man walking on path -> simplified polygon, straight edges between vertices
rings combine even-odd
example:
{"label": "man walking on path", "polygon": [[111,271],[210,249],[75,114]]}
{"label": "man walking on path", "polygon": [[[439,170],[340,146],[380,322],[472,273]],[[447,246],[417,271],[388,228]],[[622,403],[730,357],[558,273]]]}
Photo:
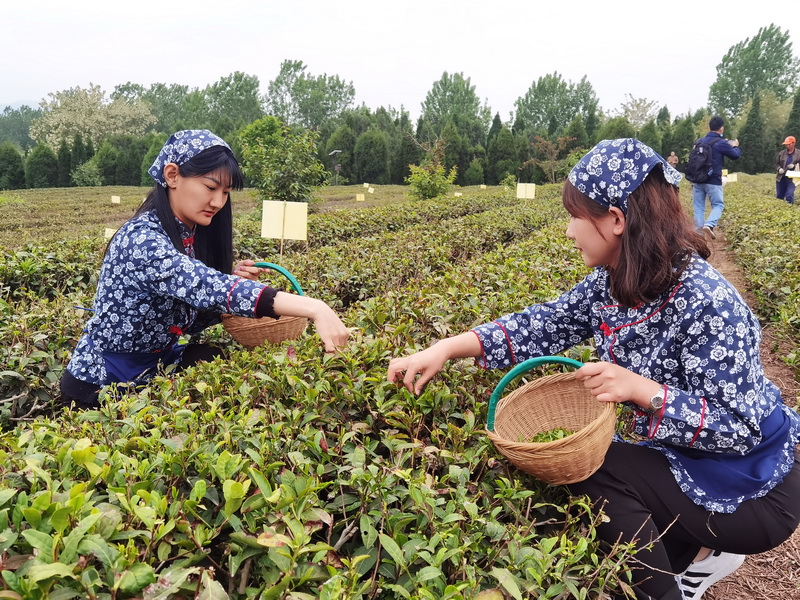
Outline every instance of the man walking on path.
{"label": "man walking on path", "polygon": [[[708,144],[711,148],[711,171],[706,182],[693,184],[694,221],[697,228],[702,229],[712,238],[716,238],[714,230],[723,213],[724,205],[722,178],[723,161],[726,156],[736,161],[741,155],[738,139],[734,139],[730,142],[722,137],[724,132],[724,122],[721,116],[713,116],[709,122],[709,131],[704,137],[697,140],[696,145],[701,143]],[[705,219],[706,198],[708,197],[712,209]]]}
{"label": "man walking on path", "polygon": [[777,155],[776,198],[783,199],[790,205],[794,204],[794,198],[795,184],[793,178],[789,177],[787,171],[800,171],[800,150],[795,149],[796,141],[795,136],[787,136],[783,143],[786,147]]}

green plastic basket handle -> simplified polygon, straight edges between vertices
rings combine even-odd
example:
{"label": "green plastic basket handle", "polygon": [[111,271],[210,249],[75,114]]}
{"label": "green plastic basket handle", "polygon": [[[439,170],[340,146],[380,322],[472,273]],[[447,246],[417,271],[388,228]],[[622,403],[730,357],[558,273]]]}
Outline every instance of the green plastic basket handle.
{"label": "green plastic basket handle", "polygon": [[290,272],[281,266],[267,262],[255,262],[254,267],[264,268],[276,271],[285,277],[289,282],[298,295],[303,296],[305,295],[300,285]]}
{"label": "green plastic basket handle", "polygon": [[556,356],[544,356],[529,359],[517,365],[503,377],[496,387],[490,399],[489,404],[487,420],[487,431],[494,431],[495,409],[503,393],[508,384],[519,376],[542,365],[552,363],[558,363],[579,368],[583,366],[583,363],[569,358]]}

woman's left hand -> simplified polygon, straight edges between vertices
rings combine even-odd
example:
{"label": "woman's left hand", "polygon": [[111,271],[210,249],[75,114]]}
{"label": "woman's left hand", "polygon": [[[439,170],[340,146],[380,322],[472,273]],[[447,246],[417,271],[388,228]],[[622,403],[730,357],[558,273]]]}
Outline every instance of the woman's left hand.
{"label": "woman's left hand", "polygon": [[585,387],[591,391],[592,395],[602,402],[621,402],[630,401],[643,408],[648,408],[650,404],[650,399],[662,389],[661,384],[614,364],[600,361],[586,364],[575,372],[575,378],[583,383]]}
{"label": "woman's left hand", "polygon": [[260,274],[267,269],[255,267],[255,261],[249,259],[238,262],[233,271],[233,275],[251,280],[257,280]]}

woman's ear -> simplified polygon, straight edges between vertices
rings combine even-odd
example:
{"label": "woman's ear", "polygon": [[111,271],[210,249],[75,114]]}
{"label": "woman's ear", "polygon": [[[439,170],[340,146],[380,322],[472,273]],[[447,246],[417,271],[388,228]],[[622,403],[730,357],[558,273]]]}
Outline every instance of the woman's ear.
{"label": "woman's ear", "polygon": [[179,174],[179,169],[176,163],[166,163],[163,168],[163,176],[166,182],[168,187],[172,188],[176,187],[177,183],[177,178]]}
{"label": "woman's ear", "polygon": [[609,208],[609,214],[614,217],[614,222],[612,228],[612,233],[615,235],[620,236],[624,233],[626,222],[626,216],[620,208],[613,206]]}

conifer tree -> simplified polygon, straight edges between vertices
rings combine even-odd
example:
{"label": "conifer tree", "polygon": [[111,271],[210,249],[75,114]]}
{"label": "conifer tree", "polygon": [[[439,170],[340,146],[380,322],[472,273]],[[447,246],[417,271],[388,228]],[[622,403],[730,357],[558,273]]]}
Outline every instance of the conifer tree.
{"label": "conifer tree", "polygon": [[49,146],[43,144],[39,144],[31,150],[26,162],[26,172],[25,174],[27,186],[31,188],[39,188],[56,187],[58,184],[58,159],[56,155]]}
{"label": "conifer tree", "polygon": [[76,133],[73,138],[71,151],[70,172],[71,172],[87,161],[90,157],[84,144],[82,135],[80,133]]}
{"label": "conifer tree", "polygon": [[590,147],[589,138],[583,119],[579,114],[575,117],[565,131],[564,136],[565,138],[573,138],[567,142],[567,150],[568,152],[578,148],[584,148],[588,149]]}
{"label": "conifer tree", "polygon": [[20,189],[25,187],[25,174],[23,157],[15,145],[10,142],[0,144],[0,190],[7,189]]}
{"label": "conifer tree", "polygon": [[760,94],[756,94],[753,98],[752,103],[745,122],[741,129],[739,140],[742,151],[742,156],[737,162],[737,166],[744,172],[752,174],[761,173],[771,170],[768,166],[771,161],[769,145],[764,135],[764,120],[761,110]]}
{"label": "conifer tree", "polygon": [[57,155],[58,165],[58,187],[69,187],[71,184],[70,174],[71,170],[71,153],[69,147],[64,139],[62,139]]}
{"label": "conifer tree", "polygon": [[790,112],[785,129],[785,135],[790,135],[800,139],[800,90],[799,88],[796,94],[795,94]]}
{"label": "conifer tree", "polygon": [[489,169],[489,173],[487,177],[487,184],[496,185],[509,174],[517,176],[520,163],[513,134],[507,127],[503,126],[497,136],[490,145],[488,151]]}
{"label": "conifer tree", "polygon": [[658,130],[655,120],[650,120],[642,127],[638,134],[638,139],[645,144],[658,151],[661,145],[661,136]]}

